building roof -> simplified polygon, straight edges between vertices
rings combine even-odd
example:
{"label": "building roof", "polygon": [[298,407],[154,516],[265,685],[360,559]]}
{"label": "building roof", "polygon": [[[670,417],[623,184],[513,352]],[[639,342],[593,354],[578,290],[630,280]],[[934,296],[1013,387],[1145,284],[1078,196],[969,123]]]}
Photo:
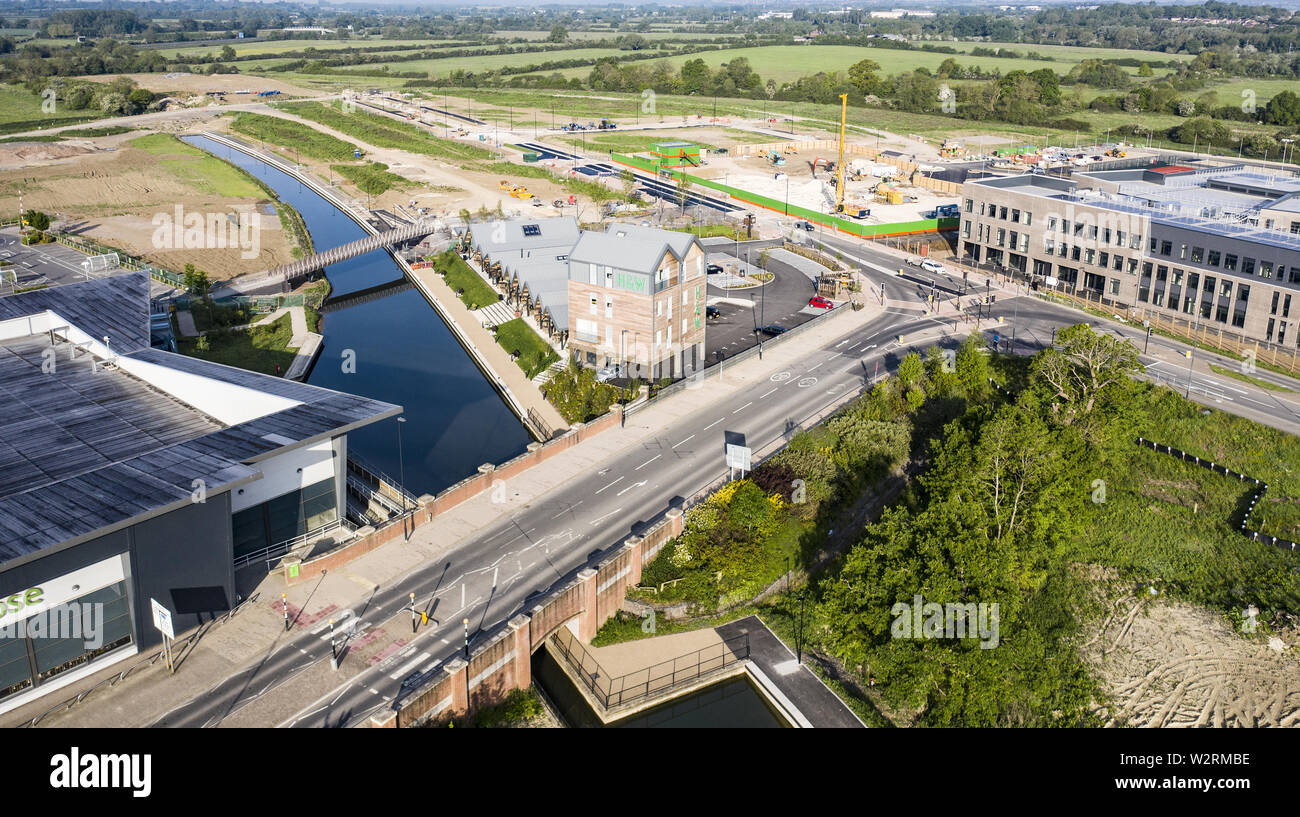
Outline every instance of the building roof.
{"label": "building roof", "polygon": [[481,222],[468,227],[474,245],[497,260],[503,260],[505,253],[513,252],[518,255],[531,249],[561,247],[571,247],[577,240],[580,232],[576,219],[570,216],[547,218],[522,218]]}
{"label": "building roof", "polygon": [[679,261],[683,260],[692,245],[698,244],[698,239],[692,234],[627,224],[610,224],[605,233],[584,232],[570,254],[570,261],[593,263],[636,272],[653,273],[658,269],[664,255],[669,252]]}
{"label": "building roof", "polygon": [[187,504],[200,479],[207,497],[261,477],[254,464],[283,450],[308,445],[402,412],[397,406],[149,348],[149,284],[145,273],[129,274],[0,298],[0,415],[7,419],[0,427],[0,562],[34,558],[44,549],[75,544]]}

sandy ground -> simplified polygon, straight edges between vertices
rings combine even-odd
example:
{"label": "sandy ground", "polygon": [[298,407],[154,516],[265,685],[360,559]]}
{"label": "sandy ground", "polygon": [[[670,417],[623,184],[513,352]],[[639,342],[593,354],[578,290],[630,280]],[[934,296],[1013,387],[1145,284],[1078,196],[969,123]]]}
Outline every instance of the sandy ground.
{"label": "sandy ground", "polygon": [[1200,607],[1184,603],[1125,596],[1114,601],[1082,651],[1104,681],[1115,705],[1102,713],[1108,725],[1156,727],[1300,727],[1300,633],[1288,632],[1273,635],[1235,633],[1223,619]]}
{"label": "sandy ground", "polygon": [[[217,280],[244,273],[259,271],[291,260],[291,247],[276,215],[267,213],[259,198],[220,198],[194,187],[171,174],[158,172],[154,155],[124,145],[139,133],[57,143],[10,143],[0,148],[0,209],[7,213],[18,209],[18,195],[21,190],[23,207],[56,215],[62,229],[91,237],[177,271],[191,262]],[[186,249],[155,241],[155,216],[162,214],[174,217],[176,204],[183,208],[182,212],[248,213],[258,219],[257,257],[244,258],[249,252],[235,248]]]}
{"label": "sandy ground", "polygon": [[[78,77],[82,80],[107,83],[122,75],[134,81],[137,86],[155,93],[161,93],[181,99],[192,96],[204,94],[208,91],[226,91],[225,104],[244,103],[258,101],[255,92],[266,90],[279,90],[282,98],[286,96],[294,97],[315,96],[319,93],[280,80],[241,74],[215,74],[211,75],[143,73],[131,74]],[[235,94],[242,90],[250,90],[250,94]]]}

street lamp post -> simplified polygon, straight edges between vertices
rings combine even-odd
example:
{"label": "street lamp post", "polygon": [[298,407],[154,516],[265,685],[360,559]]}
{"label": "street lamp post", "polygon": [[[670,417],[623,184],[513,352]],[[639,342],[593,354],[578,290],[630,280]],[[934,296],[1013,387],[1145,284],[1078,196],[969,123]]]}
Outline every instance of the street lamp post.
{"label": "street lamp post", "polygon": [[1185,397],[1190,400],[1190,391],[1192,383],[1192,376],[1194,360],[1194,354],[1195,346],[1189,348],[1187,355],[1189,360],[1188,373],[1188,380]]}
{"label": "street lamp post", "polygon": [[469,621],[468,617],[463,619],[464,635],[464,656],[467,661],[470,657],[468,627]]}

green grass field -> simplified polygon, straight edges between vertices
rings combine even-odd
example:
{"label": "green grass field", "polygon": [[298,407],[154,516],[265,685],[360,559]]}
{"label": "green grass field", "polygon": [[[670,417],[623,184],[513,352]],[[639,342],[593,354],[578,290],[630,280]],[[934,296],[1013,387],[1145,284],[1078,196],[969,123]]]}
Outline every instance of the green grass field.
{"label": "green grass field", "polygon": [[104,114],[97,110],[71,110],[58,105],[53,113],[42,112],[42,96],[31,93],[21,86],[0,85],[0,133],[13,133],[92,121],[103,118]]}
{"label": "green grass field", "polygon": [[[394,49],[404,47],[421,47],[456,42],[452,40],[386,40],[378,38],[374,39],[328,40],[303,40],[299,39],[249,42],[229,44],[237,56],[268,55],[312,49],[324,52],[355,48],[389,47]],[[215,57],[221,53],[222,45],[202,44],[172,48],[158,49],[158,53],[169,59],[182,60],[198,56]]]}
{"label": "green grass field", "polygon": [[387,164],[376,162],[369,162],[359,165],[348,165],[340,164],[330,165],[333,171],[353,182],[361,191],[373,195],[378,195],[390,189],[404,189],[412,185],[409,179],[387,171]]}
{"label": "green grass field", "polygon": [[585,49],[567,49],[552,51],[419,60],[376,63],[354,66],[347,66],[334,69],[341,72],[387,70],[393,72],[424,72],[434,76],[447,76],[452,70],[463,70],[469,72],[479,72],[506,67],[517,67],[541,64],[558,60],[579,59],[593,59],[614,55],[625,55],[630,52],[609,48],[589,48]]}
{"label": "green grass field", "polygon": [[[846,46],[783,45],[728,49],[662,58],[676,69],[688,60],[700,58],[713,70],[735,58],[745,57],[764,80],[772,79],[779,83],[791,82],[809,74],[834,71],[845,75],[850,66],[863,59],[871,59],[880,64],[882,73],[889,75],[901,73],[924,67],[933,71],[948,58],[956,59],[962,66],[977,66],[986,71],[999,70],[1004,74],[1014,70],[1032,71],[1047,67],[1059,73],[1066,73],[1071,67],[1091,57],[1085,49],[1063,49],[1055,61],[1050,62],[1021,58],[977,57],[920,51]],[[585,77],[590,71],[589,67],[562,69],[559,74],[568,77]],[[1136,73],[1137,68],[1124,68],[1131,73]],[[1022,54],[1030,48],[1017,47]],[[1161,59],[1170,59],[1168,55],[1161,55]]]}
{"label": "green grass field", "polygon": [[214,362],[271,375],[276,374],[278,365],[281,373],[287,371],[295,356],[295,351],[288,349],[287,345],[292,338],[291,316],[285,315],[271,323],[239,331],[214,333],[205,336],[209,348],[205,351],[199,349],[199,339],[178,337],[178,345],[182,354]]}
{"label": "green grass field", "polygon": [[490,159],[494,156],[492,152],[473,144],[438,138],[412,124],[391,119],[381,114],[374,114],[358,110],[353,113],[345,113],[338,107],[315,102],[284,103],[278,107],[286,112],[321,124],[346,134],[372,146],[399,149],[454,161],[463,160]]}
{"label": "green grass field", "polygon": [[543,371],[553,363],[559,360],[559,355],[533,331],[521,317],[499,325],[495,329],[497,342],[508,352],[517,356],[515,361],[530,379]]}
{"label": "green grass field", "polygon": [[277,117],[245,112],[236,113],[232,123],[232,130],[255,139],[284,147],[291,147],[306,156],[330,161],[351,160],[354,156],[355,146],[327,134],[322,133],[305,124]]}
{"label": "green grass field", "polygon": [[206,152],[182,142],[170,134],[153,134],[135,139],[129,143],[131,147],[145,151],[159,157],[159,167],[200,190],[225,198],[267,198],[265,190],[240,169]]}

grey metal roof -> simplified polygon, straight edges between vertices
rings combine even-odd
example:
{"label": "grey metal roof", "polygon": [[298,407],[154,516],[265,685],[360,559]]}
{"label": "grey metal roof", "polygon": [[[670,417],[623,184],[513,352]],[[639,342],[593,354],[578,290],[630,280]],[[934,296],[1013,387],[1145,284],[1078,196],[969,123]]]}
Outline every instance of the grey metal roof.
{"label": "grey metal roof", "polygon": [[[576,219],[570,216],[547,218],[523,218],[487,221],[474,224],[469,227],[471,237],[475,246],[492,256],[493,260],[503,259],[509,253],[519,256],[521,251],[544,248],[571,247],[577,240],[580,232]],[[537,235],[526,235],[524,231],[525,226],[536,228]]]}
{"label": "grey metal roof", "polygon": [[698,244],[698,240],[693,234],[629,224],[616,223],[608,226],[605,233],[584,232],[570,254],[570,261],[594,263],[644,273],[652,273],[657,270],[665,253],[670,253],[679,261],[683,259],[692,245]]}
{"label": "grey metal roof", "polygon": [[228,427],[121,368],[106,368],[87,352],[70,358],[71,344],[61,338],[55,342],[54,373],[43,370],[51,344],[47,334],[0,341],[0,473],[0,562],[31,557],[42,549],[75,543],[191,502],[194,480],[202,480],[208,495],[260,478],[255,462],[288,448],[308,445],[402,412],[398,406],[148,348],[148,276],[135,273],[0,299],[0,318],[18,318],[52,309],[75,326],[97,337],[108,334],[119,357],[140,360],[297,401],[296,405]]}

